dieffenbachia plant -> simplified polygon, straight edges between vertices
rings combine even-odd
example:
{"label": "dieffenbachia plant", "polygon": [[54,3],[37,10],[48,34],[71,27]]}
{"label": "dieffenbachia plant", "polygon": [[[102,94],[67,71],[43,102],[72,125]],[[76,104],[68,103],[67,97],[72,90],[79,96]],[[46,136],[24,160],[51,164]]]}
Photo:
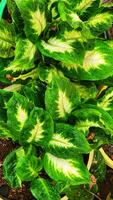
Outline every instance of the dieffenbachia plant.
{"label": "dieffenbachia plant", "polygon": [[[7,7],[10,17],[0,20],[0,80],[4,89],[0,89],[0,101],[1,105],[0,110],[0,137],[12,139],[17,144],[17,148],[8,155],[3,163],[4,173],[4,178],[12,188],[20,188],[25,181],[30,182],[30,189],[34,197],[39,200],[51,200],[55,199],[59,200],[63,195],[67,195],[69,199],[74,200],[77,194],[77,199],[93,199],[92,193],[88,193],[89,187],[92,183],[92,173],[96,176],[97,181],[103,177],[101,174],[105,171],[105,164],[98,149],[105,144],[113,143],[113,70],[113,40],[107,40],[106,31],[112,26],[113,20],[113,13],[111,7],[113,3],[100,0],[40,0],[7,0]],[[97,164],[94,171],[89,169],[84,161],[84,155],[92,152],[92,150],[96,152]],[[94,137],[89,142],[89,136],[92,132]],[[101,168],[97,168],[100,162],[102,162]],[[81,186],[86,185],[86,189]]]}

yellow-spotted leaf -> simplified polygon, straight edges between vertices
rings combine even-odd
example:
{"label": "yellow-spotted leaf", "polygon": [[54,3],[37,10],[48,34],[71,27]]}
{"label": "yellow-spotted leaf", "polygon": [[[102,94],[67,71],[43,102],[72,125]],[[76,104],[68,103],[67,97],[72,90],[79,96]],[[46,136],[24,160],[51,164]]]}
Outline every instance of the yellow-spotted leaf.
{"label": "yellow-spotted leaf", "polygon": [[0,19],[0,57],[5,58],[9,58],[14,56],[15,40],[15,31],[13,25],[8,23],[8,22],[2,19]]}
{"label": "yellow-spotted leaf", "polygon": [[68,75],[69,74],[70,77],[76,78],[76,77],[82,80],[99,80],[107,78],[112,75],[113,75],[113,68],[112,64],[113,54],[113,43],[108,41],[105,41],[97,40],[95,43],[93,48],[86,51],[84,56],[83,57],[82,65],[78,65],[77,63],[73,64],[62,63],[63,72],[65,69]]}
{"label": "yellow-spotted leaf", "polygon": [[88,28],[89,26],[92,33],[98,35],[96,34],[100,34],[107,30],[112,26],[113,20],[113,14],[109,12],[105,12],[103,13],[99,13],[91,17],[86,24],[87,24]]}
{"label": "yellow-spotted leaf", "polygon": [[94,127],[100,128],[104,130],[107,133],[105,134],[113,135],[113,120],[111,116],[110,117],[109,113],[98,107],[94,106],[89,105],[91,106],[87,107],[77,110],[73,112],[73,116],[76,117],[76,122],[75,127],[80,131],[81,131],[86,135],[88,135],[89,131],[89,128]]}
{"label": "yellow-spotted leaf", "polygon": [[68,125],[61,123],[57,123],[55,127],[55,132],[52,137],[48,145],[48,150],[50,153],[54,153],[58,155],[68,155],[73,154],[73,155],[78,152],[79,153],[86,153],[90,152],[91,148],[90,148],[89,144],[83,134],[77,130],[77,129],[70,125]]}
{"label": "yellow-spotted leaf", "polygon": [[[78,51],[77,47],[75,43],[75,40],[68,40],[56,37],[51,37],[47,42],[43,40],[39,40],[37,43],[37,47],[41,53],[45,56],[52,58],[56,59],[54,60],[62,61],[67,63],[72,64],[77,62],[78,63],[80,58],[80,54],[79,56],[77,51]],[[81,56],[82,54],[82,46],[81,48]]]}
{"label": "yellow-spotted leaf", "polygon": [[7,123],[10,129],[12,134],[15,139],[19,139],[20,135],[20,131],[21,131],[25,123],[28,118],[29,104],[28,100],[23,96],[18,93],[14,93],[10,100],[8,101],[7,106],[7,115],[8,119]]}
{"label": "yellow-spotted leaf", "polygon": [[82,159],[81,156],[77,156],[75,153],[75,157],[71,158],[71,157],[68,158],[58,157],[53,154],[49,153],[46,153],[44,159],[44,168],[46,172],[50,177],[56,181],[62,181],[69,182],[70,185],[76,185],[85,184],[90,182],[90,175],[85,165],[84,164]]}
{"label": "yellow-spotted leaf", "polygon": [[73,110],[74,109],[80,104],[80,99],[78,94],[72,83],[68,79],[64,77],[63,77],[58,76],[54,77],[52,81],[48,87],[46,91],[45,98],[46,109],[47,109],[54,119],[58,120],[66,120],[67,118]]}
{"label": "yellow-spotted leaf", "polygon": [[43,32],[46,26],[46,18],[45,13],[47,8],[46,3],[47,5],[47,1],[45,0],[38,0],[40,1],[34,0],[25,0],[27,1],[20,0],[16,0],[16,3],[24,20],[25,26],[25,32],[28,38],[33,42],[34,42],[38,39],[39,35]]}
{"label": "yellow-spotted leaf", "polygon": [[44,110],[41,108],[34,108],[31,112],[29,117],[27,121],[26,122],[21,134],[20,139],[22,143],[33,143],[37,145],[43,145],[41,146],[47,145],[48,142],[51,138],[54,131],[54,126],[53,121],[51,117],[48,112]]}
{"label": "yellow-spotted leaf", "polygon": [[98,106],[100,107],[109,113],[110,113],[110,114],[113,118],[113,87],[112,87],[108,89],[102,97],[98,100],[97,105]]}
{"label": "yellow-spotted leaf", "polygon": [[17,72],[21,72],[26,71],[33,68],[34,67],[34,63],[35,57],[34,57],[36,52],[36,48],[34,44],[27,39],[25,39],[19,38],[16,43],[15,57],[14,60],[10,63],[8,67],[3,70],[8,71],[12,71],[13,73]]}

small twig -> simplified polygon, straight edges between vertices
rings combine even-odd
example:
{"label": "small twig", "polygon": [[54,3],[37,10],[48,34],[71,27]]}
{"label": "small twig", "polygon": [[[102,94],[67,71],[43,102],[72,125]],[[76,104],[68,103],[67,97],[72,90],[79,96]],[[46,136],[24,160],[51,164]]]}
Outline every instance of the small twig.
{"label": "small twig", "polygon": [[90,191],[85,188],[85,190],[94,196],[99,200],[102,200],[99,196],[94,193]]}

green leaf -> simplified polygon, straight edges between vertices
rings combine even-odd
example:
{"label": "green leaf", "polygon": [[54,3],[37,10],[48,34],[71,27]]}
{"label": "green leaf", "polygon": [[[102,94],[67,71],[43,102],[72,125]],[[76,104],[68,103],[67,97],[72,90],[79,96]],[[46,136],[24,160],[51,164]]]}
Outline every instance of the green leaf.
{"label": "green leaf", "polygon": [[20,148],[17,150],[16,151],[17,159],[16,168],[15,166],[17,176],[18,176],[21,181],[31,181],[38,176],[38,172],[41,170],[42,166],[41,159],[37,158],[37,156],[35,156],[34,151],[33,152],[32,147],[29,147],[27,150],[27,152],[24,151],[24,149]]}
{"label": "green leaf", "polygon": [[105,12],[103,13],[99,13],[91,17],[86,24],[87,24],[88,28],[89,26],[92,33],[98,35],[96,34],[100,34],[107,30],[112,26],[113,20],[113,14],[109,12]]}
{"label": "green leaf", "polygon": [[38,0],[40,1],[34,0],[29,0],[25,1],[21,0],[16,0],[16,3],[21,13],[24,20],[25,26],[25,32],[27,36],[32,42],[36,42],[39,36],[44,30],[46,26],[46,17],[45,15],[47,6],[45,5],[47,4],[46,0]]}
{"label": "green leaf", "polygon": [[74,64],[68,64],[65,62],[67,64],[63,64],[64,66],[64,70],[65,68],[68,70],[68,74],[72,75],[73,77],[76,76],[80,79],[83,80],[99,80],[107,78],[113,74],[112,62],[113,54],[113,44],[111,40],[111,42],[107,41],[96,40],[96,41],[93,48],[92,46],[92,49],[88,49],[85,54],[82,63],[82,65]]}
{"label": "green leaf", "polygon": [[75,7],[75,10],[80,13],[81,16],[85,11],[86,13],[87,9],[91,7],[96,0],[79,0],[79,1]]}
{"label": "green leaf", "polygon": [[17,33],[22,33],[23,31],[23,29],[24,25],[23,20],[20,13],[15,1],[16,0],[7,0],[7,6],[8,12],[9,12],[14,25],[15,29]]}
{"label": "green leaf", "polygon": [[[48,87],[45,94],[45,100],[46,108],[50,113],[54,119],[66,120],[66,119],[70,114],[73,110],[74,109],[80,104],[80,99],[78,95],[76,90],[73,85],[68,79],[64,77],[61,77],[55,76],[51,83]],[[54,101],[54,105],[53,103]]]}
{"label": "green leaf", "polygon": [[13,25],[8,23],[8,22],[2,19],[0,19],[0,57],[5,58],[9,58],[14,56],[15,38],[15,33]]}
{"label": "green leaf", "polygon": [[88,153],[91,149],[86,139],[83,134],[77,131],[73,126],[61,123],[57,124],[56,124],[55,128],[55,132],[52,137],[48,145],[49,151],[50,153],[54,153],[60,155],[67,155],[71,153],[73,153],[74,156],[76,152],[77,153]]}
{"label": "green leaf", "polygon": [[[67,40],[60,37],[51,37],[47,42],[43,40],[38,40],[37,43],[37,47],[41,53],[45,56],[52,58],[59,61],[65,62],[69,64],[72,64],[77,62],[78,63],[80,59],[80,55],[78,55],[78,48],[75,41],[73,40]],[[81,49],[81,55],[83,54],[82,50],[82,46]]]}
{"label": "green leaf", "polygon": [[87,107],[74,111],[73,114],[76,118],[76,123],[75,127],[80,131],[82,131],[86,136],[89,132],[89,128],[92,127],[98,127],[103,129],[106,133],[107,134],[113,135],[113,120],[111,116],[107,112],[102,109],[95,106],[93,106],[89,107],[91,106]]}
{"label": "green leaf", "polygon": [[40,108],[35,107],[31,112],[29,117],[24,126],[21,134],[20,139],[22,143],[35,143],[37,145],[43,145],[41,146],[47,145],[48,142],[51,138],[54,131],[54,126],[53,121],[51,117],[48,112]]}
{"label": "green leaf", "polygon": [[44,168],[46,172],[50,177],[56,181],[64,181],[69,182],[70,185],[74,185],[85,184],[90,182],[90,175],[88,171],[83,162],[83,161],[80,156],[75,155],[75,158],[70,158],[72,157],[67,158],[63,158],[54,156],[53,154],[47,153],[46,152],[44,159]]}
{"label": "green leaf", "polygon": [[7,138],[11,138],[12,137],[11,134],[10,130],[8,128],[6,123],[2,121],[0,121],[0,138],[5,138],[3,137]]}
{"label": "green leaf", "polygon": [[50,183],[49,181],[42,178],[37,178],[39,179],[35,179],[31,184],[31,192],[34,197],[38,200],[43,200],[41,199],[46,200],[54,200],[52,199],[60,200],[60,196],[58,192],[56,190]]}
{"label": "green leaf", "polygon": [[7,115],[8,119],[7,123],[10,128],[12,132],[12,136],[16,139],[19,139],[20,135],[20,131],[21,131],[28,117],[29,105],[29,103],[27,99],[23,96],[18,93],[14,93],[12,97],[7,104]]}
{"label": "green leaf", "polygon": [[86,85],[81,84],[79,83],[75,83],[74,86],[78,93],[81,99],[81,101],[85,103],[86,102],[91,99],[95,99],[98,91],[96,87],[96,85],[90,83]]}
{"label": "green leaf", "polygon": [[12,73],[19,72],[27,71],[28,70],[34,68],[34,64],[35,58],[36,48],[34,44],[27,39],[19,38],[18,38],[16,42],[15,58],[14,59],[9,65],[8,67],[3,70],[8,71],[12,71]]}
{"label": "green leaf", "polygon": [[21,181],[19,177],[17,176],[15,167],[16,165],[17,159],[16,155],[16,151],[12,151],[12,152],[8,154],[8,155],[5,159],[4,163],[3,164],[4,177],[5,179],[11,187],[12,188],[17,188],[21,187]]}
{"label": "green leaf", "polygon": [[113,118],[113,110],[112,112],[113,108],[113,88],[112,87],[110,88],[105,92],[104,97],[103,95],[100,99],[99,98],[97,102],[97,106],[103,109],[109,113],[110,113]]}
{"label": "green leaf", "polygon": [[67,8],[65,2],[61,1],[60,1],[58,5],[58,10],[60,14],[60,16],[62,20],[67,22],[72,28],[77,29],[78,27],[82,27],[83,23],[81,19],[80,18],[77,13],[74,12],[76,11],[72,11],[72,10]]}
{"label": "green leaf", "polygon": [[58,75],[63,76],[63,74],[60,70],[56,70],[58,69],[53,66],[48,66],[48,67],[43,64],[40,63],[38,66],[38,75],[40,80],[46,83],[51,83],[51,82],[54,78],[54,76]]}

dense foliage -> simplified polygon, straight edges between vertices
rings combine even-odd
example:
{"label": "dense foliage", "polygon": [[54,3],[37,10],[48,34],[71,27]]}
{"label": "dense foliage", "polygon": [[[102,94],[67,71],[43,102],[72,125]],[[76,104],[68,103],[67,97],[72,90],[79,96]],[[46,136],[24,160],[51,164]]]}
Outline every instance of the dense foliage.
{"label": "dense foliage", "polygon": [[[93,173],[98,181],[104,178],[105,168],[105,163],[98,149],[103,145],[113,143],[113,40],[107,40],[106,31],[112,26],[113,20],[113,13],[111,9],[113,3],[100,0],[11,0],[7,0],[7,7],[9,14],[8,18],[0,19],[0,79],[1,83],[0,96],[0,137],[12,139],[17,144],[17,148],[8,155],[5,160],[3,165],[4,169],[4,176],[9,185],[13,188],[21,187],[23,182],[29,182],[31,191],[34,197],[39,200],[59,200],[63,195],[67,195],[71,200],[93,199],[92,192],[90,194],[90,190],[92,183],[92,175]],[[91,170],[86,165],[83,158],[88,154],[94,150],[96,162]],[[97,191],[97,184],[93,188],[94,192]],[[89,137],[93,132],[93,138],[89,141]]]}

